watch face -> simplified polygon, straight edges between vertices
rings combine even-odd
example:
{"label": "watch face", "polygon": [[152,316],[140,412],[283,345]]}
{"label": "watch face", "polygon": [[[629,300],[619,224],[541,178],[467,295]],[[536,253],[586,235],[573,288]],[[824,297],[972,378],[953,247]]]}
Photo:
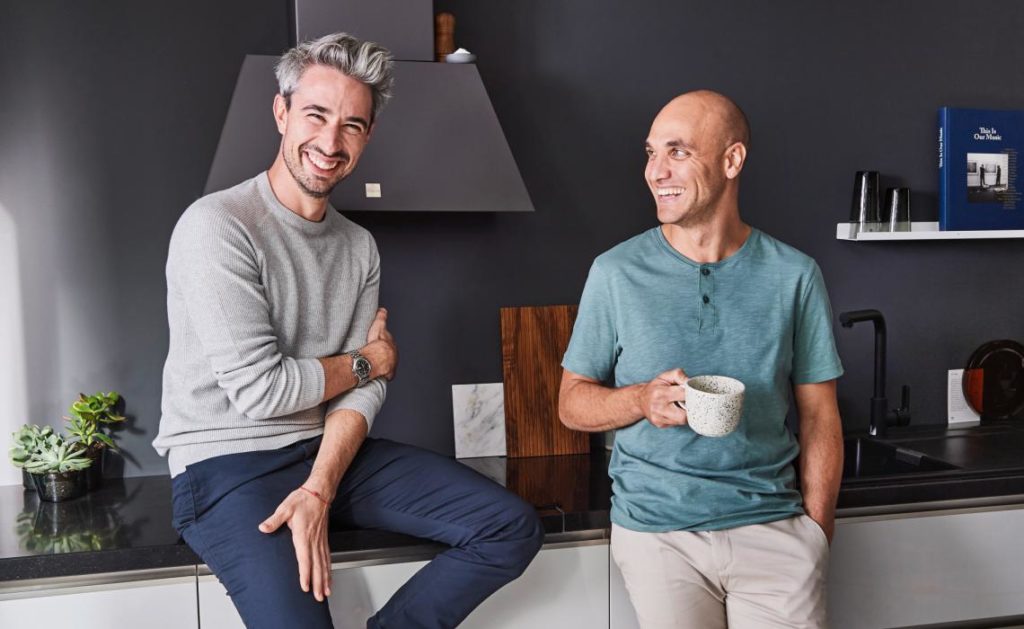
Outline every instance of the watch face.
{"label": "watch face", "polygon": [[369,377],[371,370],[370,362],[364,356],[359,356],[354,359],[353,366],[353,371],[361,380]]}

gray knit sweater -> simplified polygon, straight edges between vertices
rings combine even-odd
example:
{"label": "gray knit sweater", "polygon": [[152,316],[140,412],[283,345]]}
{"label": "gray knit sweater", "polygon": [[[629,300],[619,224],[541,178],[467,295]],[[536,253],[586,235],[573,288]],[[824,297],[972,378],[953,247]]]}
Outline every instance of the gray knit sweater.
{"label": "gray knit sweater", "polygon": [[378,304],[379,256],[373,236],[329,207],[322,222],[309,222],[283,206],[274,195],[265,172],[232,188],[200,198],[185,211],[172,233],[167,264],[169,347],[163,378],[162,415],[154,448],[167,457],[172,477],[182,472],[187,465],[218,455],[278,448],[322,433],[325,416],[338,408],[359,411],[370,425],[385,398],[386,386],[380,378],[323,404],[324,374],[318,359],[362,347]]}

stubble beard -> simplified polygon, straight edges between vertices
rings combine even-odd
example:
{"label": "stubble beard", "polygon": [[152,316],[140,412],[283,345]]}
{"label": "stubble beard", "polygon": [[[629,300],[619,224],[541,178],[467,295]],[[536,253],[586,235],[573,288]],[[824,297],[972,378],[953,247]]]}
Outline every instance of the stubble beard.
{"label": "stubble beard", "polygon": [[[697,203],[687,208],[682,209],[681,213],[675,220],[671,220],[672,216],[666,217],[670,220],[662,220],[659,215],[659,220],[664,224],[670,224],[682,228],[689,228],[704,225],[710,222],[715,214],[715,205],[710,199],[702,203]],[[674,213],[680,212],[677,208]]]}
{"label": "stubble beard", "polygon": [[[284,162],[290,174],[303,193],[312,198],[319,199],[327,198],[332,192],[334,187],[346,176],[342,174],[333,180],[323,180],[305,171],[301,162],[301,154],[308,146],[300,145],[294,154],[290,151],[283,151]],[[348,156],[344,156],[345,162]]]}
{"label": "stubble beard", "polygon": [[702,201],[695,201],[691,207],[685,209],[680,217],[676,220],[669,223],[682,228],[689,228],[707,225],[712,221],[715,216],[717,207],[725,192],[725,186],[723,185],[708,192],[712,193]]}
{"label": "stubble beard", "polygon": [[673,222],[677,227],[688,228],[704,225],[710,222],[714,215],[714,206],[709,203],[705,203],[690,209],[682,215],[679,219]]}

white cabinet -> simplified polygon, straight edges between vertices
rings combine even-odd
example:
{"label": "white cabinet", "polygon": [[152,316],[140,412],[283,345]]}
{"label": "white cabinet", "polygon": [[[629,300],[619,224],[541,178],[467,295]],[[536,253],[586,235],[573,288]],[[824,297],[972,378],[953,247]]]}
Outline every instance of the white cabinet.
{"label": "white cabinet", "polygon": [[244,624],[235,609],[225,589],[213,574],[198,577],[198,589],[199,623],[202,628],[214,627],[218,629],[244,629]]}
{"label": "white cabinet", "polygon": [[544,549],[536,557],[522,577],[503,588],[477,608],[460,627],[467,629],[504,629],[546,627],[581,627],[592,629],[608,628],[609,572],[609,547],[605,539],[589,545]]}
{"label": "white cabinet", "polygon": [[336,569],[333,573],[332,595],[328,598],[335,629],[365,629],[366,620],[385,604],[396,591],[427,562],[418,561],[414,562],[386,564],[362,567]]}
{"label": "white cabinet", "polygon": [[609,580],[610,598],[609,603],[610,629],[640,629],[634,609],[628,595],[621,572],[614,560],[610,558],[610,575]]}
{"label": "white cabinet", "polygon": [[198,629],[198,614],[194,576],[165,579],[135,581],[83,586],[63,585],[38,591],[0,594],[0,627],[65,627],[77,629],[107,629],[111,627],[144,627],[148,629]]}
{"label": "white cabinet", "polygon": [[[608,626],[608,595],[609,558],[607,540],[566,547],[549,546],[542,550],[521,577],[490,597],[459,626],[464,629],[509,629],[531,627],[574,626],[598,629]],[[336,629],[363,629],[367,618],[383,605],[426,561],[418,561],[336,569],[333,573],[332,596],[328,599]],[[202,626],[223,629],[242,629],[243,625],[224,589],[213,576],[199,577],[199,603]]]}
{"label": "white cabinet", "polygon": [[[335,629],[365,629],[367,619],[378,609],[383,606],[395,591],[427,562],[418,561],[336,569],[332,573],[332,593],[328,600]],[[222,629],[244,629],[244,625],[226,592],[214,575],[200,576],[198,585],[201,626]]]}
{"label": "white cabinet", "polygon": [[1024,560],[1024,508],[1005,508],[1000,510],[964,512],[937,512],[845,520],[838,523],[831,554],[828,588],[829,619],[833,629],[860,629],[866,627],[888,627],[938,623],[1024,614],[1024,581],[1021,577],[1021,565]]}

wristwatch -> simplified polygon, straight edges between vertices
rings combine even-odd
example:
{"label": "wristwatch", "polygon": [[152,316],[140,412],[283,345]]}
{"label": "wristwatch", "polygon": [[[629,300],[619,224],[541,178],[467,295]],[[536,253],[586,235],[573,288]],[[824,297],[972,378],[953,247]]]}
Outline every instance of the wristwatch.
{"label": "wristwatch", "polygon": [[372,367],[370,361],[357,350],[353,350],[346,353],[352,358],[352,372],[356,377],[358,381],[357,387],[361,387],[368,382]]}

